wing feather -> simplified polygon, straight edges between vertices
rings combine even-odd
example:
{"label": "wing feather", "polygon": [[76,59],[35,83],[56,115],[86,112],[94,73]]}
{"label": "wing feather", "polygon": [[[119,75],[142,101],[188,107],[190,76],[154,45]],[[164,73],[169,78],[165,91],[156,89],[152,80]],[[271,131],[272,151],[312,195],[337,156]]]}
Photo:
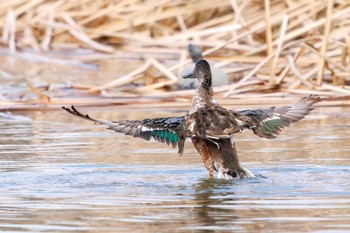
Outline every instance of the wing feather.
{"label": "wing feather", "polygon": [[292,123],[300,120],[310,113],[314,109],[312,106],[316,103],[320,101],[320,97],[316,95],[312,95],[305,97],[298,102],[293,105],[280,107],[279,108],[273,107],[269,109],[259,109],[239,111],[238,113],[244,117],[246,117],[245,122],[247,127],[251,129],[257,135],[261,137],[270,138],[275,138],[282,130],[284,128],[288,126]]}
{"label": "wing feather", "polygon": [[93,122],[99,124],[106,125],[108,129],[131,136],[141,138],[148,141],[153,138],[155,140],[159,142],[165,143],[169,146],[171,144],[173,148],[178,147],[178,153],[181,155],[184,149],[184,143],[186,136],[183,127],[185,117],[154,118],[154,119],[135,120],[113,121],[103,120],[99,120],[92,118],[87,114],[80,113],[73,105],[71,108],[61,107],[68,112],[73,115]]}

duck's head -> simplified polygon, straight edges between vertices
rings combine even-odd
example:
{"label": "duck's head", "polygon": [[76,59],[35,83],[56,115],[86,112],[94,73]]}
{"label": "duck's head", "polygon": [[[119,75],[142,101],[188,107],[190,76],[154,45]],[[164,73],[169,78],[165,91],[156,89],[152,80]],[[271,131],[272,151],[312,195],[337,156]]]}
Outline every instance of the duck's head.
{"label": "duck's head", "polygon": [[205,60],[201,60],[197,62],[193,71],[189,74],[183,76],[184,79],[194,78],[198,80],[202,86],[209,87],[211,87],[212,83],[212,78],[211,71],[209,63]]}
{"label": "duck's head", "polygon": [[200,49],[195,45],[190,43],[188,46],[188,51],[190,55],[193,62],[195,63],[202,59],[202,54]]}

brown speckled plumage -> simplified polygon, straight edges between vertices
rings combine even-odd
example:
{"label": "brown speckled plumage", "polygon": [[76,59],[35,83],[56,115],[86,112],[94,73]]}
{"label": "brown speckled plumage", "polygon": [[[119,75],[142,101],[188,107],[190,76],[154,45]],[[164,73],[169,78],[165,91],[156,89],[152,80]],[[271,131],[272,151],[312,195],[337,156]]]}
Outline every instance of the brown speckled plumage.
{"label": "brown speckled plumage", "polygon": [[275,138],[283,128],[288,126],[292,123],[300,120],[312,110],[314,104],[320,101],[320,96],[311,95],[302,99],[294,105],[281,107],[272,107],[268,109],[259,109],[239,111],[235,111],[223,108],[218,104],[213,95],[210,66],[205,60],[201,60],[196,63],[194,72],[183,78],[197,78],[200,84],[195,92],[192,101],[192,107],[186,116],[179,117],[159,118],[139,120],[110,121],[94,119],[77,111],[73,106],[70,108],[63,107],[64,110],[74,115],[100,124],[107,125],[109,129],[135,137],[139,137],[149,141],[152,138],[158,141],[170,144],[174,147],[178,147],[180,155],[184,150],[184,143],[186,138],[190,137],[193,144],[202,158],[205,166],[209,173],[211,179],[215,170],[218,174],[218,178],[228,179],[250,177],[254,177],[254,175],[240,165],[234,141],[234,135],[246,129],[252,130],[256,135],[266,138]]}

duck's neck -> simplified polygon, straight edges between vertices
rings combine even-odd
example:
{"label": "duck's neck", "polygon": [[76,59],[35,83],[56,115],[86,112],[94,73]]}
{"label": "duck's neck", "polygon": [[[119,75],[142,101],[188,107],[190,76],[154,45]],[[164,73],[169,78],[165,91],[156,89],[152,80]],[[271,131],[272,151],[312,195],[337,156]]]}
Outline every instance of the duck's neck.
{"label": "duck's neck", "polygon": [[190,111],[190,114],[196,112],[198,109],[203,108],[209,108],[216,104],[216,101],[213,95],[213,90],[211,86],[211,83],[209,83],[209,85],[205,83],[201,83],[196,90],[194,95],[192,99],[192,107]]}

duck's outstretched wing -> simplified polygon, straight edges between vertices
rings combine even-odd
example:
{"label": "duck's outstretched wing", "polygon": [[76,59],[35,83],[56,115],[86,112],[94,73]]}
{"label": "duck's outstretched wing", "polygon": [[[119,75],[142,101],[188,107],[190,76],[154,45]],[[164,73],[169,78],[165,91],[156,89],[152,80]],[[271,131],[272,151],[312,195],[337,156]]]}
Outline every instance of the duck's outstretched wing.
{"label": "duck's outstretched wing", "polygon": [[290,106],[277,107],[272,107],[269,109],[263,109],[247,110],[236,112],[246,118],[244,122],[247,122],[247,127],[251,129],[255,134],[261,137],[270,138],[275,138],[283,128],[288,126],[292,123],[300,120],[310,113],[314,109],[312,106],[316,103],[320,101],[320,97],[316,95],[312,95],[305,97],[298,102]]}
{"label": "duck's outstretched wing", "polygon": [[117,132],[136,137],[142,138],[148,141],[152,138],[157,141],[172,145],[173,148],[178,147],[178,153],[181,155],[184,149],[184,144],[186,137],[184,129],[183,130],[184,117],[155,118],[152,119],[136,120],[110,121],[106,120],[99,120],[92,118],[88,115],[80,112],[72,105],[71,108],[63,107],[62,108],[73,115],[80,117],[84,119],[92,121],[96,123],[108,126],[107,130],[108,129],[113,130]]}

